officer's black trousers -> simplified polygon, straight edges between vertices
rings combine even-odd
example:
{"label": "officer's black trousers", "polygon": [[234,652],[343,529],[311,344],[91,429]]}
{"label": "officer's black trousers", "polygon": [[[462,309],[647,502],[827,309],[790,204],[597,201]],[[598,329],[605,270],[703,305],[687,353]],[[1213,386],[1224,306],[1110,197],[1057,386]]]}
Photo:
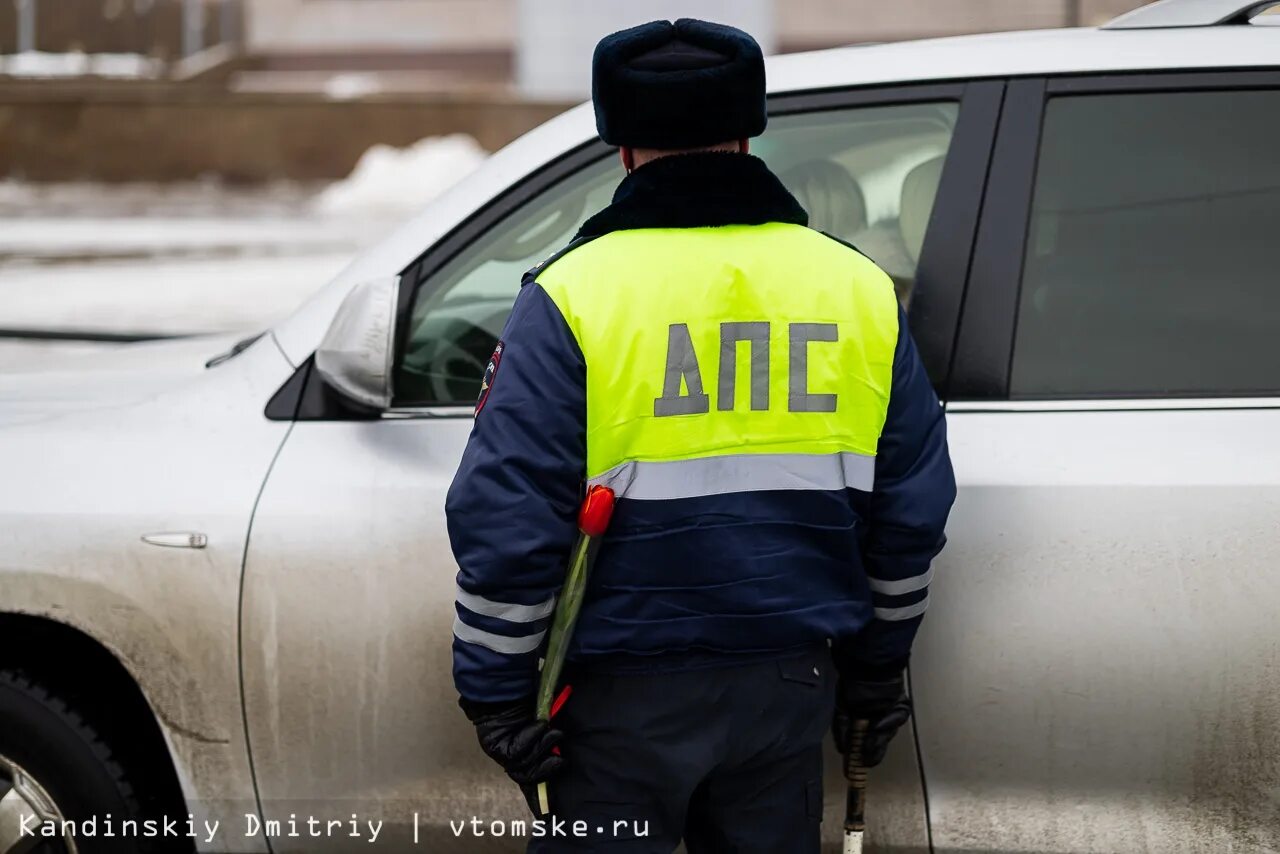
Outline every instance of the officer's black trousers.
{"label": "officer's black trousers", "polygon": [[[573,692],[554,722],[565,731],[565,766],[550,783],[550,804],[564,834],[551,835],[556,825],[547,825],[547,835],[530,841],[530,852],[589,851],[672,852],[683,838],[690,854],[745,852],[804,854],[818,851],[822,803],[822,745],[834,708],[835,676],[828,649],[823,645],[787,657],[734,666],[669,673],[623,674],[577,673],[572,676]],[[574,837],[574,821],[586,832]]]}

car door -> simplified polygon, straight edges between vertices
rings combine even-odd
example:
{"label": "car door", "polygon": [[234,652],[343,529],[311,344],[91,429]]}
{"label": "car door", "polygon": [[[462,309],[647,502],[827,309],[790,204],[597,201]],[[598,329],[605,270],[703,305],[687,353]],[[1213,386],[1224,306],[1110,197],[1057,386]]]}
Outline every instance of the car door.
{"label": "car door", "polygon": [[1276,272],[1280,194],[1280,73],[1147,74],[1016,81],[1009,85],[967,291],[947,409],[950,437],[960,490],[911,670],[935,851],[1178,852],[1273,851],[1280,847],[1280,639],[1275,569],[1280,552],[1280,285]]}
{"label": "car door", "polygon": [[[274,464],[257,507],[244,578],[242,635],[245,710],[263,816],[287,822],[290,815],[385,820],[382,839],[415,840],[433,850],[506,850],[522,846],[485,825],[481,839],[470,826],[460,837],[449,822],[507,820],[525,813],[518,793],[479,751],[470,727],[456,707],[450,655],[455,571],[442,512],[446,493],[470,430],[472,410],[482,374],[524,272],[568,242],[584,217],[605,205],[623,173],[612,150],[595,142],[575,150],[515,186],[402,272],[393,407],[374,416],[348,407],[305,366],[293,383],[304,388],[291,433]],[[944,366],[955,330],[960,282],[954,271],[966,269],[1000,93],[1000,84],[953,85],[819,93],[773,100],[771,129],[754,146],[811,211],[815,226],[858,244],[889,271],[920,322],[922,349]],[[927,845],[922,790],[912,741],[902,738],[876,780],[878,809],[871,831],[897,850],[923,850]],[[361,848],[360,839],[309,836],[304,828],[299,836],[273,839],[275,852]],[[829,798],[829,833],[838,834],[842,791],[833,766]],[[494,518],[491,536],[503,536],[503,519]]]}

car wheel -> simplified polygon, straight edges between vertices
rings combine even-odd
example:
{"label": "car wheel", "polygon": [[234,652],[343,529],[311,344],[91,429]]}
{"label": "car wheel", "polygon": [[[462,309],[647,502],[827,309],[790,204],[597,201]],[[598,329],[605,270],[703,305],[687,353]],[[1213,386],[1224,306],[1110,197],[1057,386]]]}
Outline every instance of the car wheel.
{"label": "car wheel", "polygon": [[[109,854],[139,851],[141,839],[119,836],[119,821],[139,818],[139,805],[123,768],[112,757],[111,750],[84,717],[57,696],[20,672],[0,670],[0,854]],[[85,820],[96,818],[96,835],[61,833],[63,821],[73,821],[81,829]],[[56,837],[30,834],[34,826],[38,834],[47,821],[59,831]],[[108,813],[116,838],[104,838]]]}

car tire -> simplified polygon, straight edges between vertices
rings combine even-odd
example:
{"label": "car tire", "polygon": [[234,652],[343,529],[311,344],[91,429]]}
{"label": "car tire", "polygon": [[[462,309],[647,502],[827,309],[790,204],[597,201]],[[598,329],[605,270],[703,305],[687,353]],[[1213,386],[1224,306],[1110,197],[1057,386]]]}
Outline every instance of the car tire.
{"label": "car tire", "polygon": [[[51,804],[60,820],[74,821],[82,829],[84,820],[97,817],[97,836],[77,835],[70,839],[44,839],[32,849],[30,835],[14,841],[14,828],[0,824],[0,854],[16,851],[33,854],[107,854],[144,851],[149,840],[127,837],[104,838],[106,817],[114,824],[113,832],[119,834],[120,820],[140,819],[139,803],[124,768],[113,758],[112,750],[83,715],[41,684],[18,671],[0,670],[0,798],[26,795],[21,807],[44,801],[44,816]],[[21,774],[26,785],[15,789],[15,778]]]}

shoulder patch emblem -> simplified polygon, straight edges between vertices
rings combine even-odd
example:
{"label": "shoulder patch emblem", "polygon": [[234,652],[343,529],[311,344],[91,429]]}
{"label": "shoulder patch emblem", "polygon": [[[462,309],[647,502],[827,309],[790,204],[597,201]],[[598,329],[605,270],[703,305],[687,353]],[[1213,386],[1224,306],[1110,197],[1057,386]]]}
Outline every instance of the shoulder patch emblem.
{"label": "shoulder patch emblem", "polygon": [[505,343],[499,340],[485,370],[480,391],[475,407],[474,414],[478,416],[486,402],[492,387],[501,359]]}

